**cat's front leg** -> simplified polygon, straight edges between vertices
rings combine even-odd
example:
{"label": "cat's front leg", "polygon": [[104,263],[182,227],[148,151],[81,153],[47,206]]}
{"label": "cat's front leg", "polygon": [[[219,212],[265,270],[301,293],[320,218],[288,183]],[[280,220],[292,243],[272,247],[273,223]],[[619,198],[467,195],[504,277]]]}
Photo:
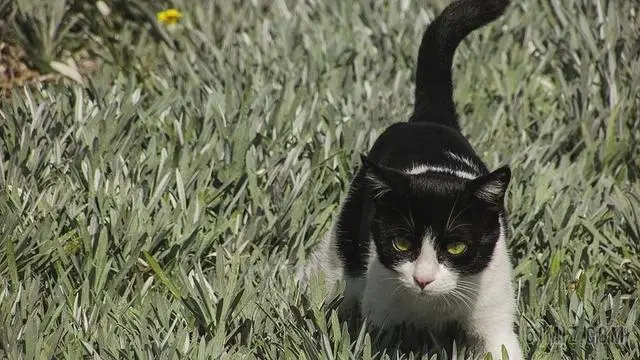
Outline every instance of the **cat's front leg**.
{"label": "cat's front leg", "polygon": [[493,360],[505,360],[508,358],[503,358],[502,353],[503,344],[505,348],[506,348],[509,360],[522,360],[523,358],[521,347],[516,334],[508,328],[498,332],[485,332],[484,334],[480,334],[484,345],[485,352],[491,352]]}

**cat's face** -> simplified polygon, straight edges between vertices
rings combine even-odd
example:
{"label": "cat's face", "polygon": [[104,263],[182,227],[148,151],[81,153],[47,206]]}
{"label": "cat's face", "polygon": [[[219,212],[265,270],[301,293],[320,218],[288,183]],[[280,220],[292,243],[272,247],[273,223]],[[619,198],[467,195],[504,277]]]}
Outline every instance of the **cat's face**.
{"label": "cat's face", "polygon": [[405,286],[413,291],[427,295],[444,295],[448,293],[458,291],[468,285],[464,278],[481,272],[489,265],[495,245],[503,230],[500,218],[503,211],[504,196],[510,177],[510,170],[506,167],[473,180],[469,180],[442,173],[406,174],[399,171],[368,163],[365,177],[374,208],[371,224],[371,235],[374,241],[379,261]]}

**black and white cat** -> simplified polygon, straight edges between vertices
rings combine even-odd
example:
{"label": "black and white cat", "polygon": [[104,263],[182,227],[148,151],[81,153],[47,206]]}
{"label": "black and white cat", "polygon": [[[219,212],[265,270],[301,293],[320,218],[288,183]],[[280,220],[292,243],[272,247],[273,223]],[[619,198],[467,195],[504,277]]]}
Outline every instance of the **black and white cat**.
{"label": "black and white cat", "polygon": [[511,174],[507,165],[490,172],[460,132],[453,100],[452,63],[456,48],[468,34],[496,19],[505,11],[510,0],[455,0],[427,28],[420,46],[417,65],[414,113],[408,122],[393,124],[378,138],[357,173],[330,232],[297,277],[305,285],[312,274],[324,273],[330,281],[342,278],[346,281],[343,308],[358,310],[375,328],[388,329],[398,326],[409,326],[440,335],[452,326],[460,327],[482,351],[491,352],[494,359],[500,359],[503,344],[511,359],[522,359],[522,352],[514,328],[515,304],[511,265],[506,245],[507,226],[504,199]]}

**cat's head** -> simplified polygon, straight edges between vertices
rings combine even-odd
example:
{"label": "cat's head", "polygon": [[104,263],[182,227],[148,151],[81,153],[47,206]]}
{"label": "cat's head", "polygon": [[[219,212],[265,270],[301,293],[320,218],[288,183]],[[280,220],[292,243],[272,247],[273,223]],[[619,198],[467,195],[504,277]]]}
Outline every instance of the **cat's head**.
{"label": "cat's head", "polygon": [[364,184],[373,204],[370,233],[374,241],[378,259],[402,283],[411,290],[428,295],[445,295],[465,285],[465,278],[482,272],[490,263],[497,241],[503,233],[504,197],[511,176],[510,169],[506,166],[471,180],[443,172],[428,172],[412,174],[375,164],[363,156]]}

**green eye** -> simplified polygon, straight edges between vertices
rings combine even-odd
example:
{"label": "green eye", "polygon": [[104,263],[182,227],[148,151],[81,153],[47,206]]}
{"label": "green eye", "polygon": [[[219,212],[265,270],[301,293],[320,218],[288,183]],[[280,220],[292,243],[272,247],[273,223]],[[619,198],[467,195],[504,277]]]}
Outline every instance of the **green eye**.
{"label": "green eye", "polygon": [[457,242],[447,245],[447,252],[453,255],[460,255],[464,253],[467,249],[467,247],[466,243],[462,242]]}
{"label": "green eye", "polygon": [[411,249],[412,245],[409,241],[403,238],[395,238],[393,241],[393,245],[396,250],[402,252],[403,252],[407,251]]}

